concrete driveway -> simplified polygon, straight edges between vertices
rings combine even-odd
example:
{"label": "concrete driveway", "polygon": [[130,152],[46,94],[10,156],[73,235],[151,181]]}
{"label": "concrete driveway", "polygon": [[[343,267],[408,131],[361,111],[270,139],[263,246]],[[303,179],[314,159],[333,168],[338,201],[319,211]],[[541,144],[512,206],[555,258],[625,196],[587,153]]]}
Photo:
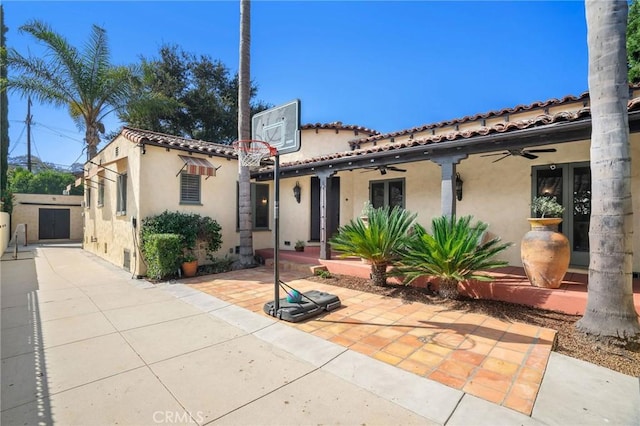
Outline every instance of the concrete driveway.
{"label": "concrete driveway", "polygon": [[[552,409],[536,407],[533,418],[470,396],[441,384],[407,372],[215,298],[179,283],[154,285],[132,278],[128,273],[82,250],[78,245],[51,245],[24,248],[16,261],[5,255],[2,262],[1,419],[2,425],[33,424],[89,425],[218,424],[243,425],[358,424],[553,424]],[[614,382],[622,395],[637,392],[637,380]],[[553,388],[540,398],[553,398]],[[638,421],[632,415],[619,421]]]}

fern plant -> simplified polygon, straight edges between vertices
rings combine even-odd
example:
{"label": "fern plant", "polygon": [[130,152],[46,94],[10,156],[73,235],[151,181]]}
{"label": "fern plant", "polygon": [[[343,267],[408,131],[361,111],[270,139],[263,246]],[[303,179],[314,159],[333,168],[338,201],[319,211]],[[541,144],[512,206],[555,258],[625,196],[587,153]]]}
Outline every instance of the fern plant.
{"label": "fern plant", "polygon": [[488,225],[480,221],[471,225],[472,216],[467,216],[456,219],[456,217],[442,216],[433,219],[430,234],[419,224],[414,227],[412,238],[408,240],[404,247],[397,270],[405,276],[405,283],[409,284],[416,279],[423,276],[431,276],[439,278],[439,294],[445,298],[455,299],[459,297],[458,283],[471,279],[482,281],[488,281],[493,278],[478,272],[483,270],[506,266],[508,262],[494,259],[494,256],[501,252],[511,245],[510,243],[501,243],[498,237],[482,243]]}

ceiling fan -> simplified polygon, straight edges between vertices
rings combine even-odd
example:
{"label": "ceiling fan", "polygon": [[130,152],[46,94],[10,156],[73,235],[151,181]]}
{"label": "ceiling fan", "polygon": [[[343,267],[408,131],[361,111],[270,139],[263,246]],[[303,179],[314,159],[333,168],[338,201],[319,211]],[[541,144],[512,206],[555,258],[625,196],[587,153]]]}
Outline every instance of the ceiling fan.
{"label": "ceiling fan", "polygon": [[363,167],[366,169],[370,169],[365,171],[365,172],[371,170],[379,170],[382,175],[386,175],[387,171],[405,172],[408,170],[396,167],[396,166],[389,165],[387,166],[383,166]]}
{"label": "ceiling fan", "polygon": [[529,150],[523,149],[511,149],[501,153],[497,153],[487,154],[481,155],[481,157],[494,156],[501,155],[503,156],[493,161],[493,163],[497,162],[509,156],[521,156],[530,160],[538,158],[538,155],[534,155],[534,153],[548,153],[558,151],[554,148],[549,148],[545,149],[533,149]]}

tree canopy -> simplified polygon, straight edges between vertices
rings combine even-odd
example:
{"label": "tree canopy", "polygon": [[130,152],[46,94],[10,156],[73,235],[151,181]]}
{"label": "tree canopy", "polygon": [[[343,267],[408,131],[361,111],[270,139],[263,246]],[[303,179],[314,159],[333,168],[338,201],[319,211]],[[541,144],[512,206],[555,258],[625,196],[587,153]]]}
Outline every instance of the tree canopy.
{"label": "tree canopy", "polygon": [[[120,119],[130,126],[184,137],[220,143],[229,143],[237,139],[238,113],[238,75],[232,75],[229,69],[220,61],[205,55],[198,56],[185,51],[177,45],[163,45],[159,51],[159,56],[154,58],[142,58],[132,78],[130,98],[126,107],[119,115]],[[268,104],[255,101],[251,105],[251,114],[267,109]],[[255,97],[258,88],[251,86],[251,98]]]}
{"label": "tree canopy", "polygon": [[110,63],[110,53],[105,29],[95,25],[82,50],[72,45],[61,35],[44,22],[34,20],[20,27],[20,32],[30,34],[33,39],[44,47],[45,53],[39,57],[30,53],[26,56],[11,48],[7,50],[6,62],[12,72],[7,80],[2,82],[2,87],[7,86],[9,90],[15,90],[26,96],[30,96],[42,103],[68,109],[70,115],[79,127],[85,130],[85,136],[88,158],[95,157],[100,140],[99,133],[105,133],[103,121],[105,116],[122,106],[128,97],[129,68],[120,66],[115,66]]}
{"label": "tree canopy", "polygon": [[74,187],[75,177],[73,174],[54,170],[44,170],[37,173],[33,173],[21,167],[18,167],[11,170],[8,175],[8,184],[9,190],[13,193],[44,194],[62,195],[67,186],[71,184],[70,195],[83,195],[83,190],[82,186]]}
{"label": "tree canopy", "polygon": [[636,83],[640,82],[640,3],[636,0],[632,0],[629,8],[627,30],[626,29],[627,36],[626,47],[627,45],[628,75],[629,83]]}

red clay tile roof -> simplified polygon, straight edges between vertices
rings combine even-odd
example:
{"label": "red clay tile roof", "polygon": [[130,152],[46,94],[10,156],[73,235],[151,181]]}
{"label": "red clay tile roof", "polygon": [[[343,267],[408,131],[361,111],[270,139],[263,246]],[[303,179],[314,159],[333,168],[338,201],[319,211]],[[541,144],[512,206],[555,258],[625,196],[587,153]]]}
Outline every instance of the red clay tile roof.
{"label": "red clay tile roof", "polygon": [[353,131],[357,134],[358,133],[363,133],[371,136],[381,134],[378,131],[364,127],[356,125],[346,125],[339,121],[334,122],[322,124],[323,123],[311,123],[305,124],[301,126],[301,130],[312,129],[321,129],[344,130]]}
{"label": "red clay tile roof", "polygon": [[[470,139],[474,137],[498,133],[504,133],[517,130],[523,130],[557,123],[577,121],[583,119],[590,118],[590,107],[585,107],[573,112],[560,112],[551,115],[547,114],[530,119],[511,122],[498,123],[490,127],[459,131],[453,131],[445,134],[435,135],[376,146],[370,145],[364,148],[343,152],[332,153],[282,164],[282,167],[310,164],[330,160],[348,157],[356,157],[374,153],[397,150],[423,145],[436,144],[450,141]],[[640,96],[628,102],[628,111],[640,111]]]}
{"label": "red clay tile roof", "polygon": [[139,144],[143,143],[188,151],[201,153],[205,154],[225,157],[236,158],[237,156],[232,147],[228,145],[218,144],[206,141],[189,139],[151,131],[133,128],[124,126],[121,132],[123,136],[132,142]]}
{"label": "red clay tile roof", "polygon": [[[585,108],[588,104],[589,92],[586,91],[577,96],[568,95],[560,99],[554,98],[544,101],[537,101],[527,105],[518,105],[514,107],[491,111],[435,123],[423,125],[388,133],[374,135],[367,138],[358,139],[348,142],[353,148],[364,143],[422,132],[426,130],[434,129],[484,119],[522,112],[540,108],[545,109],[555,106],[582,101]],[[631,89],[636,89],[640,88],[640,84],[629,85]]]}

